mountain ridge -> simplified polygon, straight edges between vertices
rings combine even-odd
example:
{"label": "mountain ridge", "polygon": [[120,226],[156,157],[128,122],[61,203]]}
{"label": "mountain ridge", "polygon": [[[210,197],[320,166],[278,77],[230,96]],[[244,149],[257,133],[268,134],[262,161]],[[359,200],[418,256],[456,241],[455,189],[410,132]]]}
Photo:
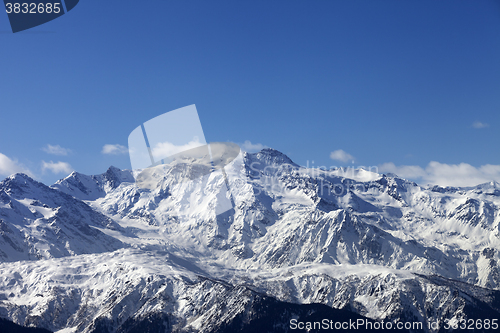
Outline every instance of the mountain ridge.
{"label": "mountain ridge", "polygon": [[[124,301],[137,293],[137,287],[154,298],[160,286],[143,289],[142,283],[155,274],[166,275],[172,288],[183,288],[181,280],[198,281],[206,279],[218,282],[197,290],[201,295],[224,286],[246,286],[278,301],[298,304],[319,303],[335,309],[346,309],[375,320],[416,320],[426,324],[447,318],[457,320],[465,315],[499,312],[500,274],[500,196],[496,192],[498,184],[481,184],[475,187],[446,189],[420,185],[391,175],[376,174],[370,171],[341,169],[327,170],[303,168],[275,149],[266,149],[254,154],[243,153],[224,169],[227,176],[214,172],[189,181],[179,182],[170,173],[158,170],[153,187],[145,189],[136,185],[131,171],[111,167],[101,175],[89,176],[73,173],[50,187],[36,185],[24,176],[15,176],[16,181],[0,182],[0,250],[8,248],[12,232],[19,232],[18,243],[24,243],[23,233],[46,243],[62,244],[59,238],[32,232],[52,226],[63,229],[79,221],[82,225],[67,231],[60,252],[46,251],[40,257],[22,257],[31,268],[30,279],[40,280],[33,285],[42,290],[59,290],[53,294],[31,292],[24,296],[23,268],[6,251],[0,269],[7,277],[0,281],[0,315],[17,323],[36,325],[57,331],[66,328],[80,332],[98,332],[105,327],[110,332],[121,331],[117,316],[126,304],[111,294],[91,301],[87,293],[98,295],[106,289],[104,281],[115,281],[114,287]],[[204,326],[201,311],[203,303],[187,306],[181,294],[170,292],[163,313],[188,320],[182,324],[169,326],[171,331],[208,331],[213,328]],[[46,305],[63,301],[73,304],[60,322],[48,312]],[[154,304],[146,310],[127,310],[119,322],[134,318],[154,318]],[[216,208],[221,196],[231,197],[235,206],[221,215]],[[97,235],[86,241],[87,253],[77,241],[86,225]],[[72,268],[65,274],[58,272],[56,262]],[[225,300],[213,300],[217,306],[225,306]],[[39,269],[46,272],[48,278],[40,279]],[[36,312],[42,319],[28,320]],[[87,267],[89,274],[82,274],[80,267]],[[96,321],[103,314],[111,320]],[[74,302],[66,295],[79,295]],[[137,281],[131,289],[126,281]],[[100,263],[110,263],[113,268],[106,268]],[[435,307],[436,298],[442,306]],[[92,311],[84,308],[91,303]],[[61,251],[67,247],[73,251]]]}

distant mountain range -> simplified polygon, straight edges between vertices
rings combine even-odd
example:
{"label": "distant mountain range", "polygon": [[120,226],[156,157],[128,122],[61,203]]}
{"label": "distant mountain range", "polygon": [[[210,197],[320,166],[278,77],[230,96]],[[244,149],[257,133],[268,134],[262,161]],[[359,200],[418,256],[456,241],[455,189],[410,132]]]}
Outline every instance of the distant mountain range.
{"label": "distant mountain range", "polygon": [[[393,175],[378,174],[361,169],[308,169],[297,165],[285,155],[273,149],[266,149],[254,154],[244,153],[226,168],[229,192],[225,191],[225,177],[219,172],[182,181],[165,167],[153,173],[150,188],[141,188],[136,185],[131,171],[111,167],[102,175],[88,176],[75,172],[49,187],[19,173],[0,182],[0,316],[14,323],[59,332],[297,332],[289,322],[368,320],[375,322],[419,322],[423,329],[410,328],[406,331],[437,331],[432,324],[438,322],[443,332],[445,324],[467,319],[500,319],[500,184],[494,182],[467,188],[421,186]],[[222,196],[230,197],[235,207],[218,215],[216,207]],[[178,166],[184,173],[195,172],[195,168]]]}

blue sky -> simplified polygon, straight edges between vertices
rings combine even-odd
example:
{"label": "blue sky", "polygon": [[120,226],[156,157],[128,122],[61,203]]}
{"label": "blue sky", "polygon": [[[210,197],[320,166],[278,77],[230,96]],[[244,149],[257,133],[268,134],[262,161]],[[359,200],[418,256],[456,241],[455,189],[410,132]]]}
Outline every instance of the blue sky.
{"label": "blue sky", "polygon": [[447,185],[465,185],[488,180],[500,180],[500,155],[497,148],[500,141],[500,4],[496,1],[183,1],[149,0],[144,2],[111,0],[103,1],[85,0],[63,17],[27,31],[12,35],[6,14],[0,16],[0,179],[23,169],[49,185],[72,170],[88,174],[102,173],[111,165],[130,169],[128,154],[119,149],[103,151],[105,144],[126,146],[129,133],[140,124],[162,113],[196,103],[207,141],[227,141],[272,147],[286,153],[298,164],[333,166],[376,166],[423,183],[432,182]]}

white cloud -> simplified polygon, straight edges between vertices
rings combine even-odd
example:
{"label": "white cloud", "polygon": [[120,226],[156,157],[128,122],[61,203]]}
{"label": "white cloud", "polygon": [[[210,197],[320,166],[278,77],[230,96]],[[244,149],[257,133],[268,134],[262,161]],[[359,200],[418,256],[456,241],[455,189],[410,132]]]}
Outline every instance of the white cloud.
{"label": "white cloud", "polygon": [[396,166],[394,163],[390,162],[391,163],[385,163],[378,166],[379,173],[394,173],[400,177],[410,179],[423,178],[426,176],[426,172],[423,168],[419,166],[411,165]]}
{"label": "white cloud", "polygon": [[336,150],[330,153],[330,158],[333,160],[341,161],[342,162],[346,162],[354,160],[355,158],[351,155],[341,149],[337,150]]}
{"label": "white cloud", "polygon": [[42,150],[49,154],[55,155],[66,156],[70,153],[71,153],[71,150],[66,148],[64,148],[59,145],[55,145],[47,144],[47,146],[43,147]]}
{"label": "white cloud", "polygon": [[477,129],[481,129],[484,128],[489,127],[489,124],[478,121],[476,121],[472,124],[472,128],[473,127]]}
{"label": "white cloud", "polygon": [[474,186],[483,183],[494,181],[500,182],[500,165],[484,165],[479,167],[475,167],[467,163],[453,164],[447,164],[431,161],[425,169],[419,166],[411,165],[396,166],[394,163],[386,163],[379,166],[379,172],[384,173],[394,173],[403,178],[411,179],[420,183],[429,184],[435,184],[443,186]]}
{"label": "white cloud", "polygon": [[251,141],[247,140],[241,145],[241,149],[248,152],[257,152],[265,148],[269,148],[268,147],[264,145],[259,143],[253,144]]}
{"label": "white cloud", "polygon": [[204,143],[199,142],[197,137],[194,140],[189,142],[186,144],[177,146],[169,142],[161,142],[156,144],[152,149],[153,158],[157,161],[172,155],[194,148],[204,145]]}
{"label": "white cloud", "polygon": [[104,154],[117,155],[122,154],[126,154],[128,151],[127,147],[124,146],[119,144],[105,144],[102,149],[101,153]]}
{"label": "white cloud", "polygon": [[44,173],[48,170],[55,174],[65,173],[67,174],[72,173],[73,169],[70,164],[61,161],[55,162],[52,161],[48,162],[42,161],[42,172],[45,172]]}
{"label": "white cloud", "polygon": [[0,176],[9,176],[16,173],[23,173],[27,174],[31,176],[33,175],[31,171],[15,160],[13,160],[1,153],[0,154]]}

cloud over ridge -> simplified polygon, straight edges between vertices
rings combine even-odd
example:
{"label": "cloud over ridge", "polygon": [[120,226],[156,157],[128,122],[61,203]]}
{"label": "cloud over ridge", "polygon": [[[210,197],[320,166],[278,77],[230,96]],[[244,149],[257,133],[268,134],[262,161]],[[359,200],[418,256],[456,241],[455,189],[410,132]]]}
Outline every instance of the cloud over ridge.
{"label": "cloud over ridge", "polygon": [[72,173],[73,169],[69,163],[60,161],[56,162],[51,161],[49,162],[42,161],[42,172],[46,172],[47,170],[55,174],[59,174],[63,173],[67,174]]}
{"label": "cloud over ridge", "polygon": [[430,184],[434,184],[444,186],[455,186],[460,187],[475,186],[484,183],[495,181],[500,182],[500,165],[495,165],[487,164],[479,167],[475,167],[467,163],[453,164],[446,164],[435,161],[431,161],[425,168],[415,165],[405,165],[397,166],[392,162],[379,165],[379,172],[384,173],[394,173],[403,178],[413,180],[419,183]]}
{"label": "cloud over ridge", "polygon": [[25,173],[31,176],[33,175],[31,171],[16,160],[14,160],[5,155],[1,153],[0,154],[0,176],[6,177],[16,173]]}

